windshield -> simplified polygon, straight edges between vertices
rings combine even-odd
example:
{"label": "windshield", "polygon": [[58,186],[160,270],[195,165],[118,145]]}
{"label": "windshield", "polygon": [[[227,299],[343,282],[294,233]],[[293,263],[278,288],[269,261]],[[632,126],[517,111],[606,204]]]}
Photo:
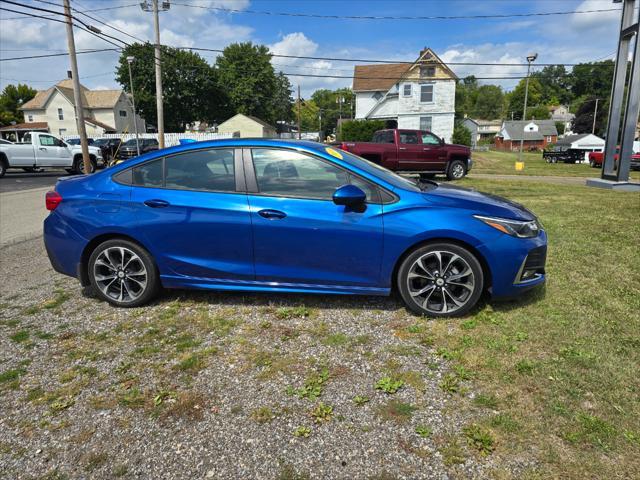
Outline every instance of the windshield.
{"label": "windshield", "polygon": [[78,138],[74,139],[69,139],[65,142],[68,144],[73,145],[79,145],[80,143],[80,139]]}
{"label": "windshield", "polygon": [[98,139],[94,141],[94,145],[95,145],[99,146],[107,143],[108,141],[108,139]]}
{"label": "windshield", "polygon": [[401,176],[381,166],[370,161],[345,151],[339,152],[346,157],[351,164],[367,172],[396,187],[403,189],[415,191],[419,191],[421,190],[414,181]]}
{"label": "windshield", "polygon": [[130,139],[122,144],[122,146],[133,147],[137,146],[136,145],[136,139]]}

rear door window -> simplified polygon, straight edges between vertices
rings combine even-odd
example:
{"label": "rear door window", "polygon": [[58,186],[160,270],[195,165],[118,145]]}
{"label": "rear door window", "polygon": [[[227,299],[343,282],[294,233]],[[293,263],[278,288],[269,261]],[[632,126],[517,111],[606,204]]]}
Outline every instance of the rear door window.
{"label": "rear door window", "polygon": [[195,150],[165,158],[166,170],[166,188],[188,190],[225,192],[236,192],[234,161],[234,149],[209,149],[207,150]]}
{"label": "rear door window", "polygon": [[141,165],[133,168],[133,184],[137,186],[152,187],[163,187],[164,183],[163,172],[163,160],[162,158]]}
{"label": "rear door window", "polygon": [[399,132],[400,139],[400,143],[405,144],[418,144],[419,142],[419,137],[417,132],[407,131],[403,131]]}

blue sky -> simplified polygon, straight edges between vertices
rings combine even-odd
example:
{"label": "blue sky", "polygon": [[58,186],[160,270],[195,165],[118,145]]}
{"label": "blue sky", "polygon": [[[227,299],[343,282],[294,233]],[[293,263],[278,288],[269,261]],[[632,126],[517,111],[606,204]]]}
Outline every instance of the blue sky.
{"label": "blue sky", "polygon": [[[307,1],[280,0],[177,0],[177,2],[204,7],[234,8],[244,13],[229,13],[174,4],[170,11],[161,15],[161,42],[175,46],[222,48],[232,42],[251,41],[268,45],[274,53],[310,56],[385,59],[396,61],[413,60],[424,46],[430,47],[446,62],[510,63],[523,61],[527,54],[534,51],[539,54],[539,62],[573,63],[608,58],[615,52],[620,12],[560,16],[462,20],[350,20],[276,16],[245,13],[249,10],[352,16],[365,15],[486,15],[618,8],[609,0],[547,0],[421,1],[381,0],[351,1],[341,0]],[[65,25],[40,19],[13,19],[17,14],[0,11],[0,58],[43,54],[66,50]],[[69,66],[66,56],[47,59],[0,62],[0,87],[18,80],[43,90],[65,76]],[[80,10],[119,6],[123,8],[91,13],[142,39],[152,39],[152,16],[136,6],[125,7],[138,2],[134,0],[72,0],[72,6]],[[91,88],[117,88],[113,75],[117,58],[117,53],[99,53],[79,56],[80,74],[85,85]],[[290,73],[352,75],[353,62],[273,58],[274,68]],[[524,73],[525,67],[475,66],[454,66],[452,68],[460,77],[472,73],[478,76],[512,76]],[[351,85],[351,79],[306,78],[291,76],[293,85],[300,84],[305,97],[318,88],[334,88]],[[109,45],[83,32],[76,32],[77,48],[103,48]],[[129,42],[130,38],[101,26],[103,31]],[[508,89],[513,87],[514,81],[497,80],[489,83],[497,83]],[[27,0],[20,0],[35,6],[60,10],[52,6]],[[214,52],[203,55],[212,63],[215,58]]]}

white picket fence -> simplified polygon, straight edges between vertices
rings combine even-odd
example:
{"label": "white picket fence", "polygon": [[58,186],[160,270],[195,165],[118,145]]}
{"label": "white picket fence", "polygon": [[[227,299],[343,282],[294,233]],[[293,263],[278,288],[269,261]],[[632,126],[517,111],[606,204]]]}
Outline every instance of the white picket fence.
{"label": "white picket fence", "polygon": [[[170,146],[178,145],[180,139],[192,139],[198,141],[205,141],[212,140],[233,138],[233,134],[228,133],[164,133],[165,142],[165,146],[169,147]],[[125,141],[136,138],[135,134],[129,133],[127,134],[103,134],[98,138],[116,138]],[[158,139],[158,134],[154,133],[143,133],[139,134],[139,139],[147,138]],[[78,138],[78,135],[70,135],[68,136],[63,136],[63,140]]]}

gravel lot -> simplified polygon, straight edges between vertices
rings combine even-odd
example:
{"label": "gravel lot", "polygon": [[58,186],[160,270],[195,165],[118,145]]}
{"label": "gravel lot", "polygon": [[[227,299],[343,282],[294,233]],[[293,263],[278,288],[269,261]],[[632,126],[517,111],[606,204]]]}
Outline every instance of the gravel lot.
{"label": "gravel lot", "polygon": [[[166,292],[153,306],[123,311],[82,295],[78,282],[52,272],[40,238],[6,247],[0,252],[0,466],[3,478],[301,478],[485,478],[499,472],[511,478],[527,463],[525,459],[501,461],[472,442],[467,427],[487,412],[476,410],[477,418],[463,418],[457,406],[473,397],[472,386],[462,372],[453,372],[429,339],[434,322],[412,316],[396,300],[387,298]],[[387,376],[400,387],[395,394],[376,389],[376,383]]]}

